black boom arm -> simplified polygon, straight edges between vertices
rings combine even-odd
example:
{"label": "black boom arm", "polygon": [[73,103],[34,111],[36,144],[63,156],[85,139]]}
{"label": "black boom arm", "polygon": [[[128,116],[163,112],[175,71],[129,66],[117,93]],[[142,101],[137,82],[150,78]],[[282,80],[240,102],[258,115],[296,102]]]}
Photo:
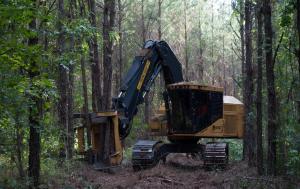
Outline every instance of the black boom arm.
{"label": "black boom arm", "polygon": [[165,82],[165,86],[170,84],[179,82],[183,81],[182,71],[181,64],[176,57],[167,43],[163,41],[154,41],[150,40],[145,42],[140,54],[135,57],[133,62],[129,70],[125,76],[122,83],[118,97],[113,99],[113,108],[117,110],[120,118],[119,123],[119,129],[121,138],[125,138],[129,134],[131,127],[131,123],[134,116],[137,112],[137,106],[144,102],[145,95],[149,92],[150,88],[160,71],[163,71],[163,74]]}

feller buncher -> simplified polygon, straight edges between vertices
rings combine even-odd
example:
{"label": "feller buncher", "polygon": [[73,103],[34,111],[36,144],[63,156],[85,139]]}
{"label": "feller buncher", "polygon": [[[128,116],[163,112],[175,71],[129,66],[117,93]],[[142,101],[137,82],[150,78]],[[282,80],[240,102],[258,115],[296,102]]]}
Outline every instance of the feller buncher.
{"label": "feller buncher", "polygon": [[[138,106],[144,102],[144,97],[150,90],[152,84],[161,71],[165,82],[165,90],[163,94],[164,100],[164,105],[159,108],[150,122],[150,126],[151,134],[155,136],[165,136],[169,141],[168,143],[152,140],[138,140],[133,147],[132,158],[132,165],[134,170],[155,166],[161,159],[165,159],[168,154],[173,153],[201,153],[203,160],[205,166],[216,165],[226,166],[228,163],[228,144],[224,142],[210,142],[206,144],[198,143],[201,138],[242,138],[244,129],[243,118],[244,114],[243,109],[243,105],[237,98],[230,96],[223,96],[223,89],[219,87],[198,84],[191,82],[184,82],[182,72],[181,64],[177,59],[168,44],[164,41],[155,41],[149,40],[144,45],[140,52],[135,58],[128,72],[124,78],[121,86],[119,95],[113,99],[112,111],[94,113],[90,113],[91,127],[92,155],[94,162],[100,161],[98,157],[103,153],[108,153],[109,158],[108,161],[109,166],[119,165],[123,157],[123,152],[122,141],[129,135],[132,125],[132,121],[138,110]],[[79,152],[84,153],[84,128],[77,128]],[[109,128],[109,134],[103,135],[103,127]],[[108,144],[110,148],[105,148]]]}

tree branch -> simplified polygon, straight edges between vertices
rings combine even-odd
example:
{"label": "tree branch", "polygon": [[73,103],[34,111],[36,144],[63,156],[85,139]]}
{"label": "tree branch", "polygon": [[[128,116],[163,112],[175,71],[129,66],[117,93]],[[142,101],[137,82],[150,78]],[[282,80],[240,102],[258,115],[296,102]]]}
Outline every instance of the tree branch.
{"label": "tree branch", "polygon": [[241,39],[240,35],[235,31],[232,25],[232,22],[230,20],[230,27],[238,39]]}
{"label": "tree branch", "polygon": [[273,66],[275,64],[277,55],[279,50],[279,48],[280,46],[285,32],[282,32],[281,36],[275,51],[273,59]]}

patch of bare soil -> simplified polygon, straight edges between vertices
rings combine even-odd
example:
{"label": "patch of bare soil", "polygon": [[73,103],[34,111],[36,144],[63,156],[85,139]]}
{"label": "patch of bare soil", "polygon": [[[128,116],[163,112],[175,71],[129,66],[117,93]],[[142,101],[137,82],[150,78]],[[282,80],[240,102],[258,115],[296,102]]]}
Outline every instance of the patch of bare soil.
{"label": "patch of bare soil", "polygon": [[107,173],[99,171],[93,170],[92,166],[82,163],[79,167],[72,171],[71,175],[67,176],[62,185],[58,186],[57,184],[51,185],[55,188],[104,188],[116,188],[120,189],[131,188],[135,189],[154,188],[202,188],[206,189],[257,188],[300,188],[299,180],[297,181],[290,178],[272,177],[273,178],[263,177],[257,177],[254,169],[249,169],[246,163],[242,162],[231,162],[225,170],[214,169],[209,171],[203,169],[202,162],[197,159],[178,154],[168,156],[166,164],[160,163],[152,169],[143,170],[135,173],[129,165],[114,169],[113,172]]}

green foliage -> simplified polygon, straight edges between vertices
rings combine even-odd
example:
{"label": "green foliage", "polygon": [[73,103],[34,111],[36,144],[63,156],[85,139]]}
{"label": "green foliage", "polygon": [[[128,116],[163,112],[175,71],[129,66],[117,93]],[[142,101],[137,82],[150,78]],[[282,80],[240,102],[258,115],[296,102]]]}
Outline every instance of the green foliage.
{"label": "green foliage", "polygon": [[131,161],[132,155],[132,147],[128,147],[127,149],[126,147],[123,153],[123,159],[126,161]]}
{"label": "green foliage", "polygon": [[[0,92],[0,188],[27,188],[28,179],[19,180],[16,167],[16,133],[22,134],[21,146],[24,169],[27,170],[28,142],[29,135],[28,112],[29,107],[35,107],[29,97],[35,97],[43,100],[43,116],[39,123],[42,149],[41,154],[42,162],[41,167],[44,183],[51,177],[60,177],[63,185],[63,174],[68,174],[70,169],[78,164],[71,162],[65,162],[64,166],[60,167],[58,159],[62,133],[57,122],[57,101],[59,97],[57,89],[58,65],[62,65],[69,73],[74,67],[74,112],[81,112],[83,102],[80,63],[82,57],[89,63],[89,40],[94,36],[98,38],[100,56],[103,48],[102,27],[92,27],[89,21],[88,9],[87,4],[83,11],[88,14],[79,15],[79,9],[74,12],[75,18],[70,19],[69,14],[63,20],[58,20],[56,2],[42,0],[36,9],[31,0],[10,1],[0,1],[0,79],[1,83]],[[237,87],[242,85],[242,79],[240,57],[239,36],[233,33],[238,33],[240,22],[239,17],[241,0],[229,1],[192,1],[187,2],[187,49],[191,75],[191,79],[201,83],[211,83],[213,76],[215,85],[223,85],[224,80],[229,85]],[[278,112],[280,125],[278,141],[279,145],[284,147],[285,153],[278,149],[282,155],[279,157],[280,167],[287,167],[287,173],[293,175],[300,175],[300,128],[297,119],[296,104],[295,100],[299,94],[299,76],[296,71],[298,67],[294,51],[300,47],[295,32],[295,4],[293,0],[274,2],[274,41],[276,46],[282,33],[284,34],[276,59],[275,69],[276,77],[276,90],[278,97],[279,108]],[[157,39],[158,19],[162,24],[162,39],[168,42],[185,69],[183,2],[170,0],[162,1],[162,18],[157,18],[156,10],[157,0],[144,1],[144,22],[146,29],[146,37]],[[141,13],[140,15],[141,4],[131,0],[126,2],[122,0],[124,4],[123,17],[121,31],[114,30],[109,32],[109,38],[116,45],[121,44],[123,49],[123,77],[142,44]],[[139,106],[139,112],[132,122],[132,130],[125,143],[124,159],[131,159],[132,145],[139,139],[148,138],[148,128],[143,119],[143,106]],[[242,140],[226,140],[229,144],[231,160],[242,160]],[[152,88],[154,92],[152,105],[154,110],[161,102],[160,93],[163,89],[158,82]],[[57,47],[59,32],[62,32],[65,41],[64,52],[58,56]],[[91,80],[90,65],[87,66],[88,94],[91,97]],[[264,112],[263,123],[266,127],[267,113],[265,107],[267,94],[264,88],[263,95]],[[30,30],[28,26],[34,17],[38,19],[37,30]],[[28,47],[28,39],[37,36],[40,44]],[[201,80],[197,77],[200,63],[203,63],[204,76]],[[29,79],[28,72],[39,72],[39,76]],[[237,88],[236,95],[229,89],[231,95],[241,96],[242,91]],[[70,6],[65,0],[65,11],[70,10]],[[240,187],[247,188],[248,182],[242,182]],[[117,62],[117,52],[113,54],[113,62]],[[101,17],[97,11],[97,24],[99,25]],[[119,72],[119,67],[113,65],[115,74]],[[62,31],[57,30],[58,22],[62,24]],[[251,120],[255,119],[255,111],[250,116]],[[87,188],[93,187],[90,183],[86,183]],[[254,25],[253,36],[257,33]],[[200,52],[204,53],[200,60]],[[90,106],[93,101],[89,98]],[[224,78],[219,77],[224,74]]]}
{"label": "green foliage", "polygon": [[242,160],[243,156],[243,141],[241,140],[229,139],[225,141],[228,142],[229,146],[229,156],[230,160],[238,161]]}
{"label": "green foliage", "polygon": [[148,128],[147,124],[144,123],[142,119],[142,116],[136,116],[133,120],[131,133],[129,135],[126,139],[126,146],[130,147],[131,146],[139,139],[142,139],[146,137]]}
{"label": "green foliage", "polygon": [[300,152],[297,150],[289,150],[288,155],[290,158],[288,160],[287,165],[288,169],[288,173],[292,175],[300,175]]}
{"label": "green foliage", "polygon": [[117,44],[119,43],[120,38],[119,33],[115,31],[111,31],[110,33],[109,31],[109,37],[110,41],[112,41]]}
{"label": "green foliage", "polygon": [[0,189],[5,188],[18,188],[22,189],[24,188],[28,188],[27,182],[25,177],[24,180],[19,179],[16,175],[16,170],[13,164],[7,159],[0,156]]}
{"label": "green foliage", "polygon": [[291,25],[292,23],[292,19],[294,11],[294,2],[290,0],[286,1],[284,1],[280,7],[279,7],[281,15],[280,16],[280,26],[283,27],[287,27]]}

